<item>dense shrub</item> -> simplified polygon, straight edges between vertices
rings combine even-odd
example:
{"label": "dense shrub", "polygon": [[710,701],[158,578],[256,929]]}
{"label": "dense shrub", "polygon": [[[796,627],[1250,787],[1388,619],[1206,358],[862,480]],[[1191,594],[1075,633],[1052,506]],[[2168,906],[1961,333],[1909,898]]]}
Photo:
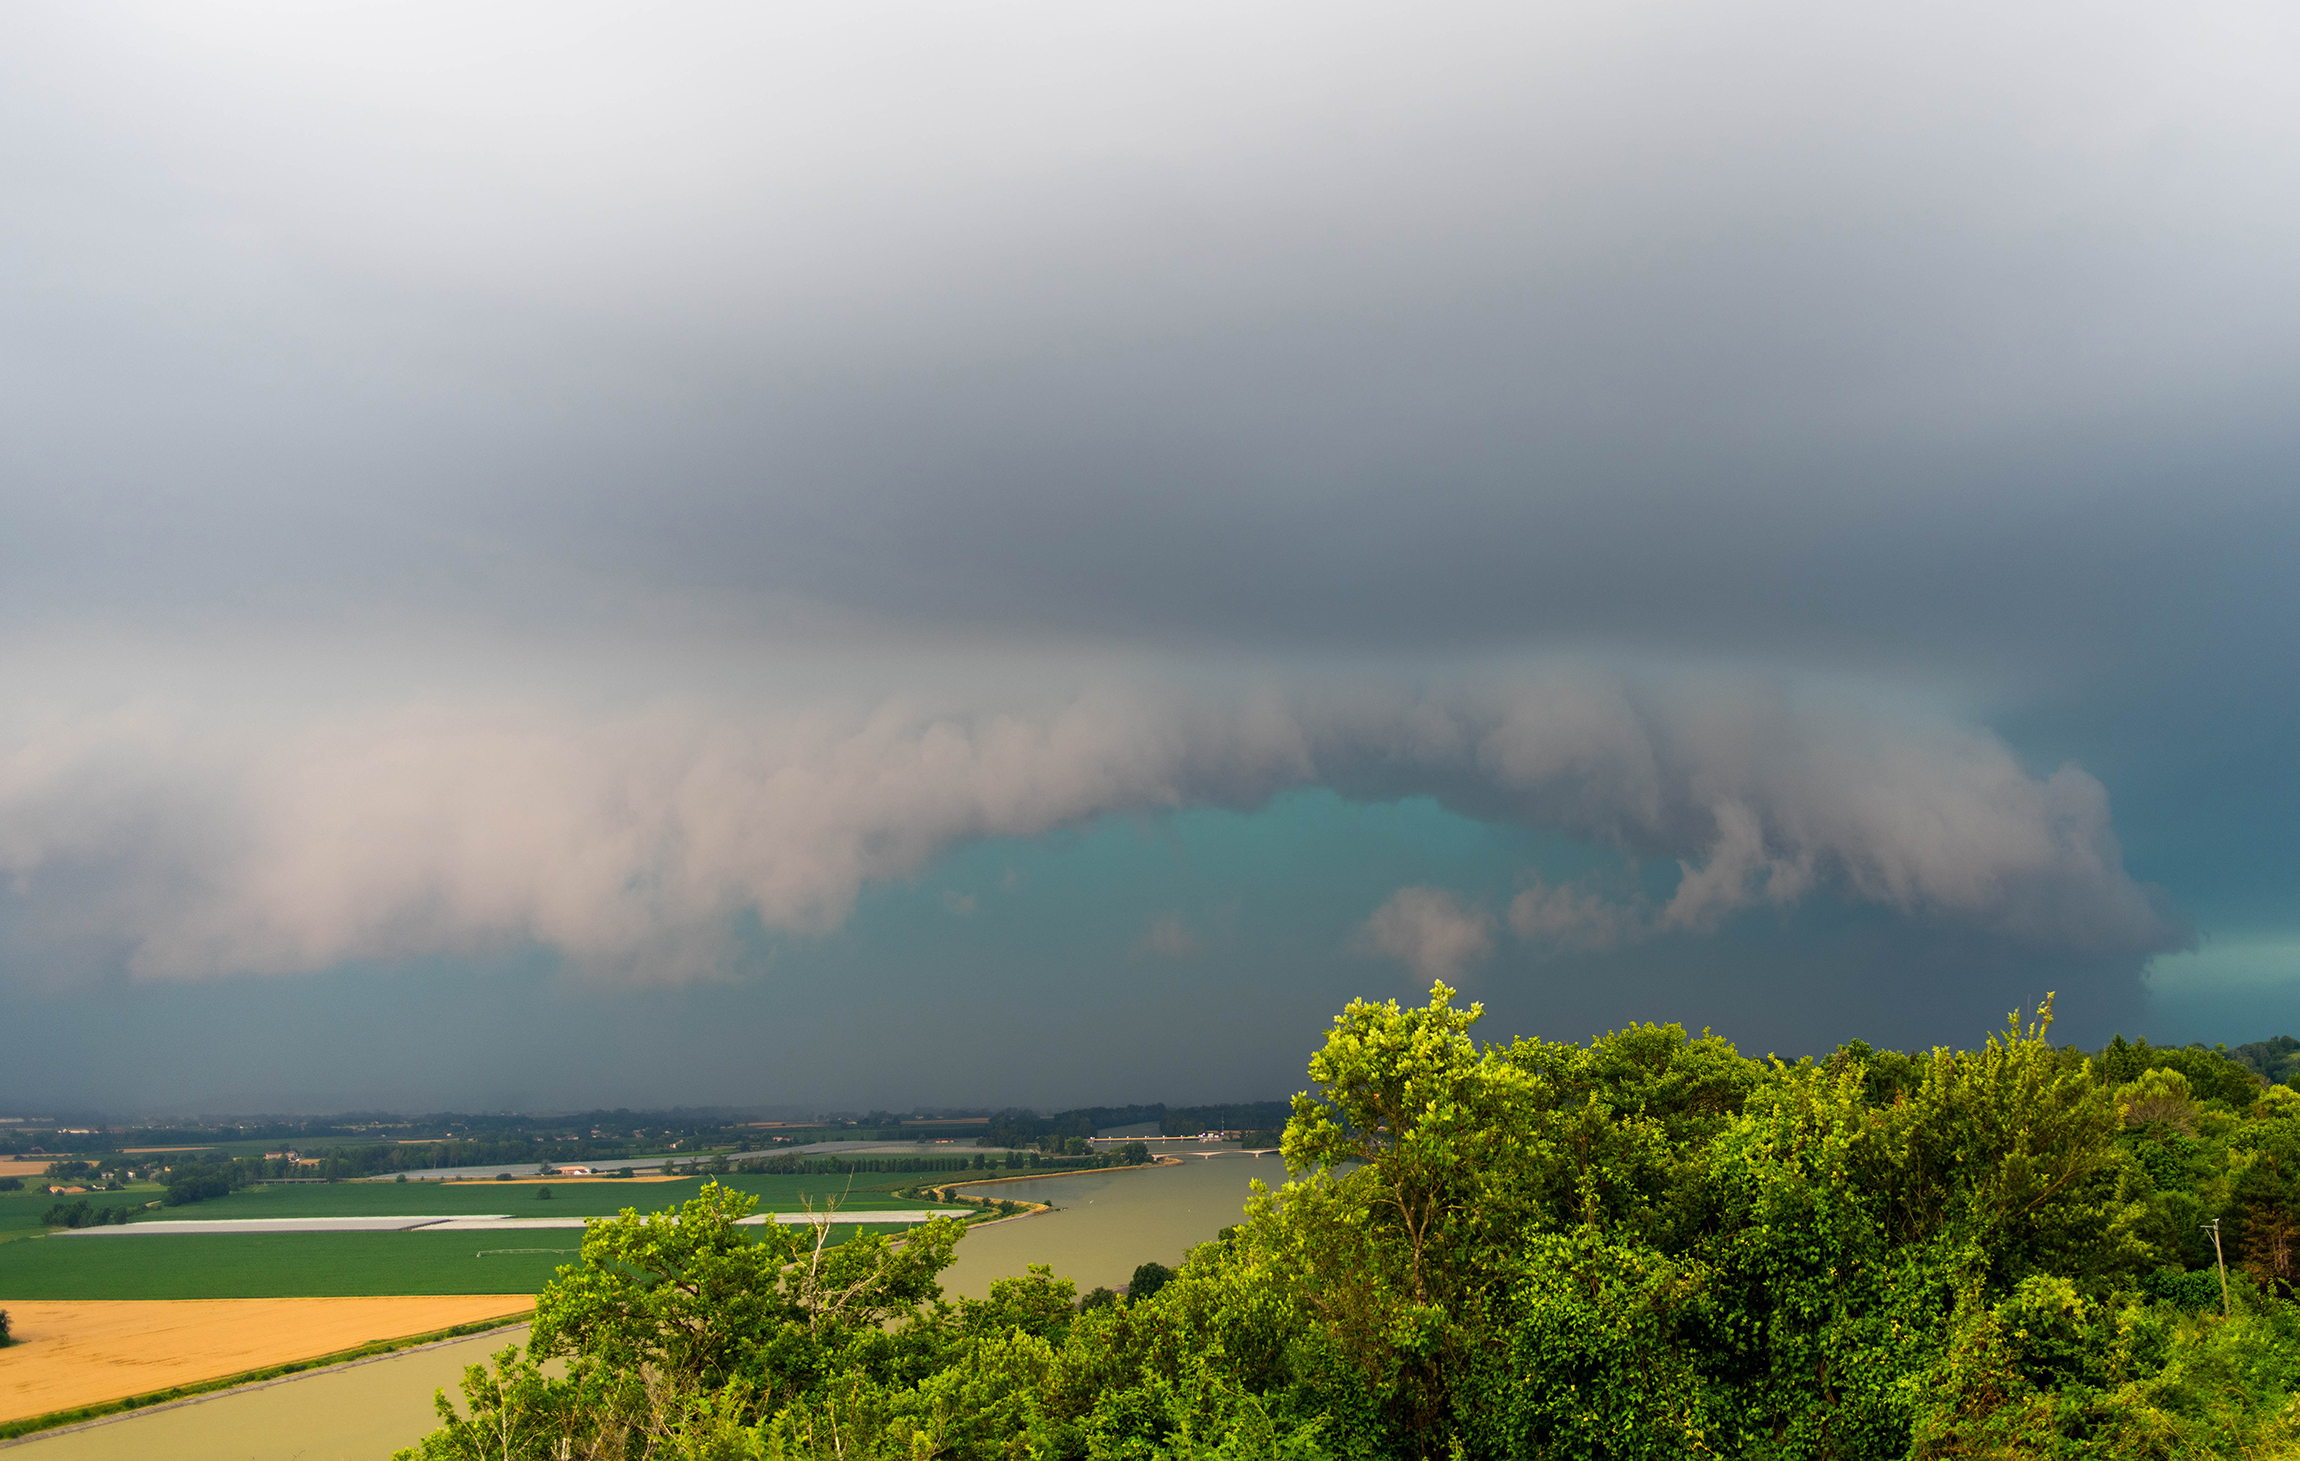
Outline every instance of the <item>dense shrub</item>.
{"label": "dense shrub", "polygon": [[[978,1299],[943,1300],[935,1279],[962,1231],[956,1222],[815,1251],[793,1230],[737,1227],[750,1202],[713,1185],[678,1214],[601,1222],[540,1301],[531,1347],[466,1374],[465,1406],[411,1456],[462,1457],[1174,1457],[1747,1458],[1752,1461],[2300,1455],[2300,1309],[2286,1295],[2300,1179],[2300,1098],[2211,1052],[2118,1044],[2095,1058],[2051,1045],[2049,1007],[1974,1051],[1882,1052],[1851,1044],[1821,1062],[1758,1061],[1675,1026],[1634,1026],[1582,1046],[1526,1041],[1479,1047],[1442,985],[1425,1009],[1352,1003],[1315,1056],[1283,1137],[1293,1181],[1174,1269],[1144,1264],[1124,1300],[1033,1270]],[[2235,1246],[2223,1318],[2220,1274],[2196,1227],[2216,1221]]]}
{"label": "dense shrub", "polygon": [[2243,1064],[2267,1082],[2289,1086],[2300,1079],[2300,1039],[2287,1035],[2238,1047],[2230,1053],[2231,1058]]}
{"label": "dense shrub", "polygon": [[114,1206],[94,1206],[84,1198],[68,1204],[60,1203],[51,1206],[44,1214],[42,1220],[43,1226],[73,1229],[94,1226],[125,1224],[131,1215],[131,1209]]}
{"label": "dense shrub", "polygon": [[174,1207],[225,1196],[246,1182],[243,1174],[229,1162],[180,1168],[169,1174],[163,1199],[165,1206]]}
{"label": "dense shrub", "polygon": [[1126,1289],[1129,1299],[1142,1300],[1152,1297],[1174,1277],[1174,1271],[1165,1265],[1152,1261],[1141,1264],[1134,1271]]}

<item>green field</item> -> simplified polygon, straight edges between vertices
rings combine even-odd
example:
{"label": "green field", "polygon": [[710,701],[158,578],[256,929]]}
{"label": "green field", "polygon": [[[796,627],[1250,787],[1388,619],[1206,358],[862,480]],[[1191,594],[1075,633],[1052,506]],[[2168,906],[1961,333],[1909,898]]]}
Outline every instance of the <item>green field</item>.
{"label": "green field", "polygon": [[[145,1216],[161,1220],[233,1219],[501,1213],[517,1217],[573,1217],[611,1215],[629,1206],[645,1212],[673,1208],[696,1196],[706,1178],[671,1181],[626,1181],[554,1182],[549,1179],[524,1179],[512,1182],[355,1182],[259,1186],[178,1208],[155,1210]],[[931,1205],[892,1197],[892,1190],[924,1179],[908,1174],[863,1174],[853,1178],[822,1176],[729,1176],[717,1179],[726,1187],[754,1196],[762,1211],[800,1211],[810,1202],[819,1208],[834,1200],[841,1209],[913,1208]],[[116,1202],[134,1195],[139,1203],[159,1196],[156,1189],[151,1193],[111,1195]],[[55,1199],[43,1196],[32,1212],[32,1221]],[[539,1187],[550,1187],[552,1199],[537,1199]]]}
{"label": "green field", "polygon": [[[481,1248],[575,1249],[581,1244],[580,1230],[513,1230],[500,1235],[398,1233],[183,1234],[40,1237],[40,1216],[57,1201],[78,1201],[30,1191],[0,1194],[0,1239],[0,1281],[0,1299],[158,1299],[532,1292],[573,1254],[542,1253],[475,1256]],[[346,1183],[257,1187],[190,1205],[142,1212],[143,1219],[188,1220],[501,1213],[519,1217],[588,1217],[673,1208],[697,1195],[705,1178],[671,1182]],[[918,1179],[907,1175],[870,1174],[853,1179],[787,1176],[732,1176],[719,1180],[758,1199],[761,1211],[795,1211],[832,1200],[853,1213],[932,1205],[894,1198],[891,1189]],[[139,1208],[161,1195],[153,1188],[87,1196],[92,1204]],[[839,1225],[833,1236],[898,1229]],[[551,1185],[554,1198],[540,1201],[536,1192]]]}
{"label": "green field", "polygon": [[[575,1261],[574,1253],[508,1253],[477,1257],[480,1249],[576,1249],[584,1235],[578,1230],[546,1229],[501,1233],[322,1233],[50,1237],[0,1244],[0,1307],[10,1300],[75,1300],[245,1298],[534,1292],[551,1279],[557,1267]],[[841,1226],[832,1229],[834,1241],[863,1232],[900,1232],[893,1226]]]}
{"label": "green field", "polygon": [[[121,1192],[56,1195],[30,1190],[0,1193],[0,1241],[42,1232],[41,1217],[54,1204],[88,1200],[92,1207],[123,1207],[138,1211],[140,1220],[168,1220],[500,1213],[518,1216],[608,1216],[628,1206],[647,1211],[674,1207],[695,1196],[705,1178],[663,1182],[559,1182],[531,1179],[509,1182],[355,1182],[261,1186],[178,1208],[142,1210],[165,1194],[157,1185],[141,1184]],[[933,1178],[906,1174],[862,1174],[851,1179],[832,1176],[727,1176],[717,1181],[758,1198],[761,1211],[796,1211],[830,1202],[859,1211],[934,1205],[892,1196],[894,1189]],[[554,1198],[540,1201],[535,1194],[539,1186],[551,1186]]]}

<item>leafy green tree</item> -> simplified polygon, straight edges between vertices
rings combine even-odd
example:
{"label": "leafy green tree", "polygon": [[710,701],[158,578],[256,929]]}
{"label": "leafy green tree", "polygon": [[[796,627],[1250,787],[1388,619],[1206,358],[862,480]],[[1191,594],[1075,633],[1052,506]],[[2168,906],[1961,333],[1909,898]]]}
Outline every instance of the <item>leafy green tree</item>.
{"label": "leafy green tree", "polygon": [[2127,1042],[2119,1035],[2093,1059],[2107,1083],[2122,1086],[2153,1070],[2174,1070],[2186,1077],[2199,1100],[2220,1100],[2236,1110],[2248,1107],[2267,1080],[2235,1054],[2194,1045],[2183,1047],[2152,1047],[2147,1041]]}
{"label": "leafy green tree", "polygon": [[[2300,1094],[2260,1083],[2215,1052],[2122,1046],[2092,1057],[2050,1043],[2051,1001],[1972,1051],[1886,1052],[1852,1041],[1818,1062],[1745,1059],[1726,1041],[1671,1025],[1633,1025],[1584,1044],[1472,1041],[1479,1014],[1440,984],[1422,1009],[1354,1001],[1328,1031],[1283,1137],[1292,1183],[1254,1192],[1241,1219],[1173,1268],[1144,1264],[1123,1304],[1036,1267],[977,1301],[943,1301],[935,1282],[958,1228],[829,1246],[827,1230],[750,1229],[747,1200],[713,1187],[677,1213],[600,1220],[541,1301],[531,1350],[466,1376],[467,1414],[427,1440],[425,1456],[1125,1458],[1744,1458],[1748,1461],[2024,1461],[2101,1456],[2183,1460],[2300,1455],[2300,1306],[2288,1296],[2300,1175]],[[2198,1224],[2216,1221],[2232,1245],[2228,1318]]]}
{"label": "leafy green tree", "polygon": [[442,1390],[433,1401],[442,1426],[413,1447],[396,1453],[394,1461],[557,1461],[571,1457],[600,1458],[628,1455],[628,1430],[610,1420],[608,1399],[600,1393],[601,1374],[595,1367],[584,1366],[572,1381],[553,1381],[532,1357],[511,1346],[492,1356],[492,1366],[469,1365],[460,1386],[465,1408],[461,1415]]}
{"label": "leafy green tree", "polygon": [[1149,1260],[1137,1266],[1128,1283],[1127,1292],[1130,1299],[1149,1299],[1173,1279],[1174,1271],[1165,1265]]}
{"label": "leafy green tree", "polygon": [[642,1428],[669,1404],[740,1386],[754,1408],[772,1410],[839,1368],[844,1352],[939,1297],[935,1276],[948,1265],[964,1225],[952,1218],[913,1228],[898,1248],[877,1234],[829,1245],[829,1224],[743,1226],[755,1200],[711,1182],[676,1213],[623,1214],[589,1222],[580,1263],[564,1267],[539,1300],[529,1350],[538,1357],[565,1356],[585,1376],[597,1371],[617,1394],[615,1411],[622,1424]]}
{"label": "leafy green tree", "polygon": [[2285,1035],[2236,1047],[2229,1055],[2269,1083],[2290,1086],[2300,1081],[2300,1039]]}
{"label": "leafy green tree", "polygon": [[1491,1276],[1485,1242],[1496,1214],[1486,1201],[1496,1180],[1513,1167],[1524,1114],[1534,1109],[1535,1076],[1493,1050],[1479,1051],[1467,1033],[1483,1013],[1481,1007],[1453,1008],[1453,991],[1439,983],[1427,1008],[1403,1010],[1395,1003],[1350,1002],[1308,1067],[1317,1091],[1296,1096],[1283,1147],[1287,1164],[1311,1174],[1307,1188],[1294,1194],[1299,1218],[1319,1231],[1300,1251],[1314,1302],[1374,1393],[1386,1396],[1391,1425],[1438,1444],[1446,1433],[1452,1381],[1468,1350],[1482,1338],[1483,1293]]}

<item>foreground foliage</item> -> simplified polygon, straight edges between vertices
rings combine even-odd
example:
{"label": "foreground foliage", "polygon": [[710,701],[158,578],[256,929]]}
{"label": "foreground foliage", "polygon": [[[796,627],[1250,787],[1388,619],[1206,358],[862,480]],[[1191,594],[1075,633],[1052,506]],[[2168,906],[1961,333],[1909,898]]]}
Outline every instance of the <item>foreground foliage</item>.
{"label": "foreground foliage", "polygon": [[[2300,1454],[2300,1305],[2293,1300],[2294,1230],[2300,1211],[2300,1097],[2211,1052],[2116,1044],[2092,1058],[2049,1044],[2050,1007],[1972,1052],[1887,1053],[1852,1043],[1824,1062],[1757,1061],[1675,1026],[1637,1026],[1580,1046],[1531,1041],[1479,1048],[1468,1033],[1479,1016],[1440,985],[1425,1009],[1354,1002],[1335,1022],[1283,1135],[1293,1181],[1171,1273],[1146,1265],[1130,1296],[1079,1295],[1043,1267],[997,1285],[987,1301],[945,1301],[934,1282],[963,1230],[955,1221],[827,1249],[797,1229],[738,1227],[749,1200],[713,1186],[677,1213],[602,1219],[541,1302],[531,1344],[467,1375],[464,1400],[409,1458],[1126,1457],[1944,1458],[2259,1457]],[[2224,1295],[2207,1226],[2217,1221],[2231,1261]]]}

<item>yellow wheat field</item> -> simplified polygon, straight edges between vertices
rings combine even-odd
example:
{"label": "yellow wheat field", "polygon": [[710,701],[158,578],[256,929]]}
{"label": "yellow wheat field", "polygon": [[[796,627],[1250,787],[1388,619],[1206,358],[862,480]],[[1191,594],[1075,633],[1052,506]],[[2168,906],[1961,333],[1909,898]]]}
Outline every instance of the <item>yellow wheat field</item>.
{"label": "yellow wheat field", "polygon": [[5,1301],[17,1343],[0,1352],[0,1421],[83,1406],[349,1349],[370,1341],[414,1335],[487,1318],[523,1314],[534,1306],[530,1295],[451,1295],[443,1296],[115,1301]]}

